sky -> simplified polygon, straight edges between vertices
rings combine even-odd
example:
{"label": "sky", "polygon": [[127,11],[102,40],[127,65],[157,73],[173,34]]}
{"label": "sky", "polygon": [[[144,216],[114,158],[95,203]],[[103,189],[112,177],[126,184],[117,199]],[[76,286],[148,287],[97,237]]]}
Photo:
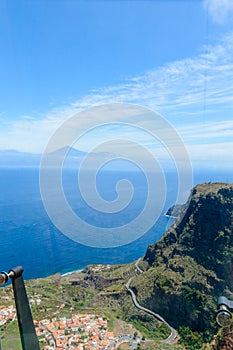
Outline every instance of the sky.
{"label": "sky", "polygon": [[[0,150],[13,149],[25,152],[42,152],[58,127],[77,112],[105,103],[130,103],[149,108],[164,117],[180,135],[189,153],[194,166],[220,167],[232,170],[233,157],[233,0],[170,0],[152,1],[116,0],[112,1],[86,0],[48,0],[0,0],[0,7],[0,144]],[[108,128],[101,130],[101,136],[96,132],[80,141],[77,147],[85,151],[105,134],[111,137],[113,131]],[[149,143],[148,139],[141,139],[141,143]],[[135,139],[140,138],[135,131]],[[106,123],[110,122],[106,114]]]}

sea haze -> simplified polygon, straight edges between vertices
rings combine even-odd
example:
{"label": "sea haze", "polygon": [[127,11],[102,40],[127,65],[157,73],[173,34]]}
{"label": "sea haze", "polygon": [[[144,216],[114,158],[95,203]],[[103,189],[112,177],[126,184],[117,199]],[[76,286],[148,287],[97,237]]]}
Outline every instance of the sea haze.
{"label": "sea haze", "polygon": [[[77,243],[64,236],[51,222],[43,206],[40,194],[39,183],[39,172],[38,168],[27,167],[23,168],[15,167],[7,168],[1,167],[0,172],[0,198],[1,270],[7,270],[21,264],[25,270],[24,274],[25,278],[34,278],[47,276],[59,272],[64,273],[83,268],[88,264],[93,263],[114,264],[131,262],[144,254],[148,245],[159,239],[173,221],[164,215],[168,208],[175,203],[178,184],[176,173],[166,173],[167,191],[167,198],[160,217],[153,227],[139,239],[127,245],[116,248],[108,249],[92,248]],[[70,169],[63,172],[63,182],[64,192],[69,203],[73,210],[84,220],[95,226],[106,227],[117,227],[125,224],[139,214],[144,206],[147,195],[147,183],[144,173],[137,171],[103,171],[98,174],[96,185],[101,197],[110,201],[116,199],[116,185],[118,181],[124,178],[128,179],[134,188],[134,195],[130,204],[120,213],[108,215],[91,209],[82,198],[78,189],[77,171]],[[194,182],[198,183],[206,181],[224,181],[233,182],[232,174],[208,173],[195,173]]]}

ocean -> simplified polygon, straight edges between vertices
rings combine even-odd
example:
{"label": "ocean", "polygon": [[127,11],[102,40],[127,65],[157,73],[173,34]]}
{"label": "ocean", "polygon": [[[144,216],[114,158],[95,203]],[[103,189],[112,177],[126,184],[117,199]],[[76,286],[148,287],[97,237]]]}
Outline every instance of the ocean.
{"label": "ocean", "polygon": [[[86,246],[73,241],[61,233],[52,223],[45,210],[40,196],[39,179],[39,170],[31,168],[1,168],[0,173],[0,254],[0,270],[7,271],[17,265],[22,265],[24,269],[24,279],[44,277],[59,272],[63,274],[75,270],[83,269],[87,264],[118,264],[132,262],[145,253],[148,245],[158,240],[174,220],[165,215],[169,207],[175,203],[178,183],[175,173],[166,173],[167,191],[167,196],[160,216],[152,228],[141,237],[129,244],[114,248],[95,248]],[[100,195],[107,200],[112,200],[116,198],[115,184],[119,179],[126,178],[131,182],[134,188],[134,196],[132,201],[122,213],[109,215],[93,211],[90,207],[86,206],[77,188],[77,175],[74,171],[68,170],[64,174],[63,179],[64,191],[70,205],[83,219],[93,225],[104,227],[124,225],[136,215],[138,215],[144,206],[147,194],[147,183],[144,176],[139,173],[129,172],[125,174],[118,172],[103,172],[97,181],[97,185]],[[231,172],[214,171],[216,172],[198,172],[194,174],[194,183],[222,181],[233,182],[233,176]]]}

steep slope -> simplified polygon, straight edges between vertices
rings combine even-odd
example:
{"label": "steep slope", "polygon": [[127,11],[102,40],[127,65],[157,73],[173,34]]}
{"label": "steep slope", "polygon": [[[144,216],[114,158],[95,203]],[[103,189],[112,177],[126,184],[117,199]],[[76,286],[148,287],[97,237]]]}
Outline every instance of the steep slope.
{"label": "steep slope", "polygon": [[233,185],[224,183],[205,184],[194,187],[189,199],[175,223],[158,242],[148,247],[143,263],[147,270],[132,283],[140,303],[159,313],[175,327],[189,327],[195,331],[203,332],[210,328],[214,321],[217,297],[222,293],[231,298],[233,294],[233,238],[232,234],[233,224]]}

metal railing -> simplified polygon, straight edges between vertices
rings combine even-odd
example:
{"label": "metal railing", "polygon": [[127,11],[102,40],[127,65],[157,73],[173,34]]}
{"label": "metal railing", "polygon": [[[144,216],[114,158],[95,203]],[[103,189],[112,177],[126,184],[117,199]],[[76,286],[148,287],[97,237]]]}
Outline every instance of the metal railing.
{"label": "metal railing", "polygon": [[22,274],[24,269],[20,266],[11,269],[7,272],[0,272],[0,284],[4,284],[8,282],[9,279],[11,279],[16,307],[17,317],[20,335],[22,347],[23,350],[39,350],[39,344],[35,329],[30,307]]}

